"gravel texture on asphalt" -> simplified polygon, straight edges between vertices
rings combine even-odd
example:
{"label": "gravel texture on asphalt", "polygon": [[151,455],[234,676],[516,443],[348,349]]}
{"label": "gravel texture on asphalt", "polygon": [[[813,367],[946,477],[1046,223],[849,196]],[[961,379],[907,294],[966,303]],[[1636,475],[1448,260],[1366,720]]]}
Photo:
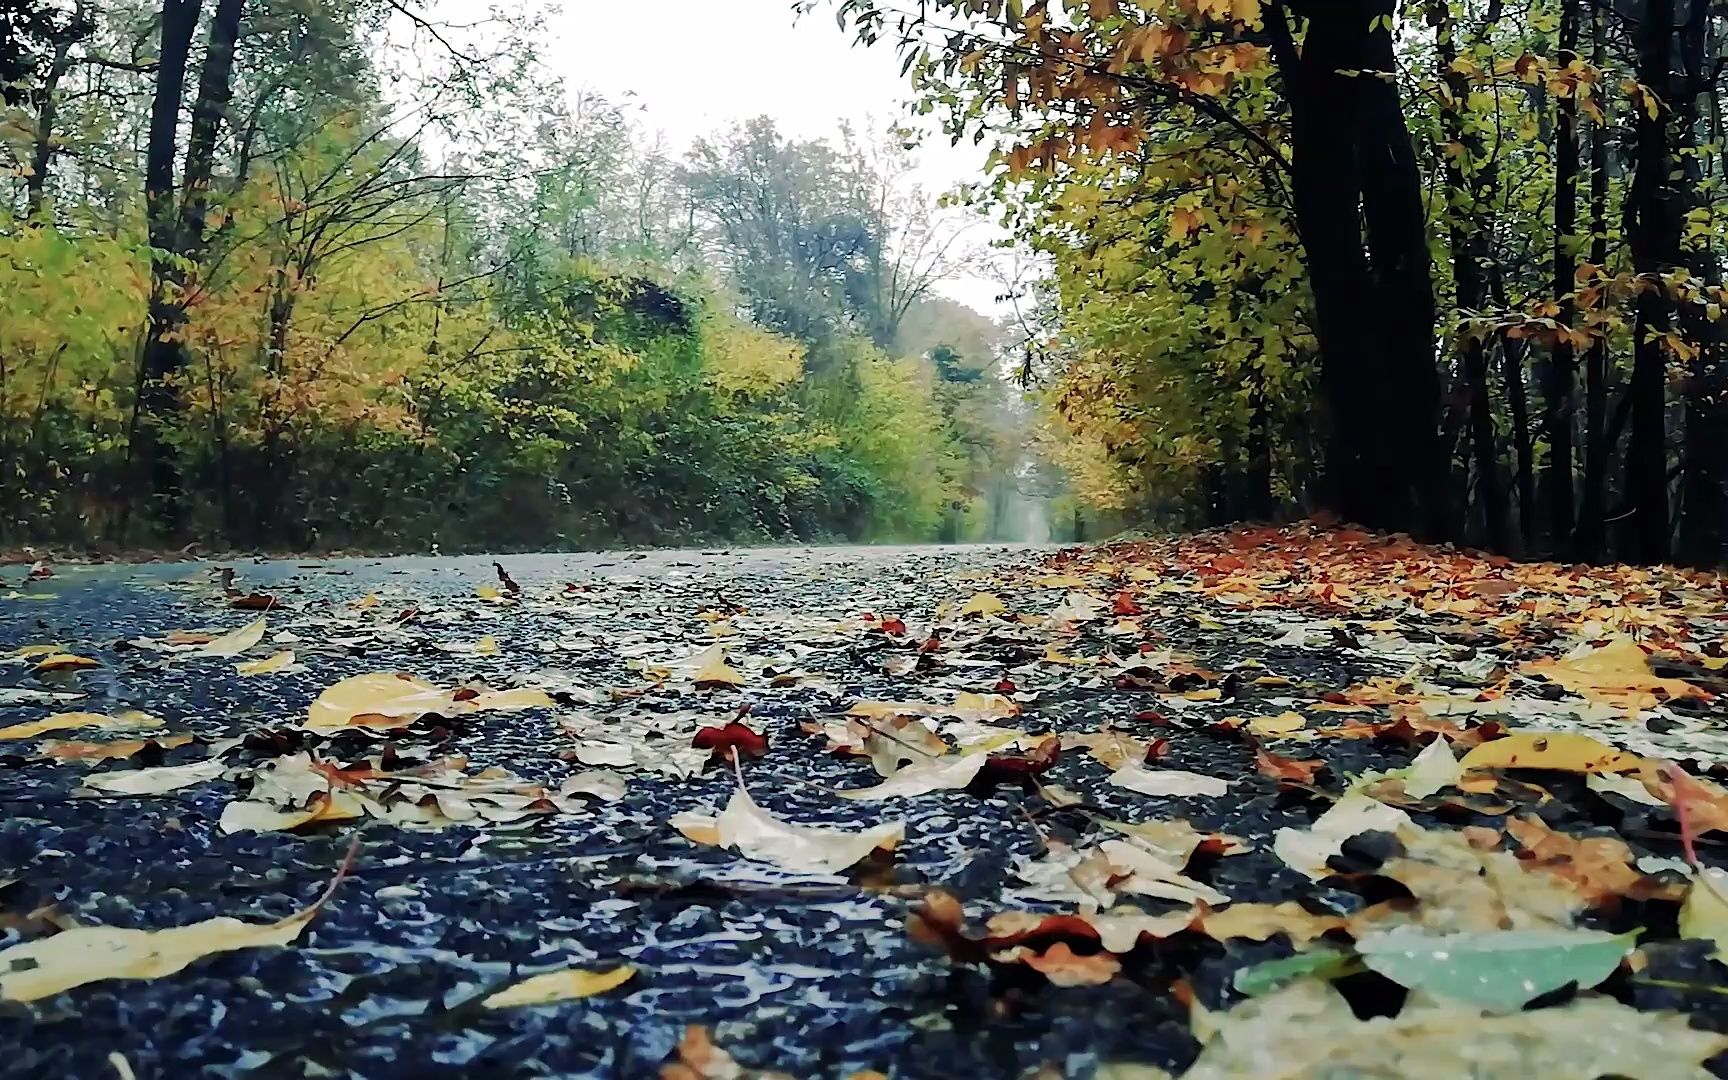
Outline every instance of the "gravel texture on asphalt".
{"label": "gravel texture on asphalt", "polygon": [[[834,755],[800,725],[833,717],[857,699],[922,700],[936,687],[988,691],[1008,676],[1029,694],[1016,725],[1030,732],[1093,730],[1104,720],[1147,738],[1169,731],[1143,715],[1266,714],[1289,708],[1288,691],[1232,681],[1222,702],[1195,703],[1056,673],[1026,677],[1044,646],[1004,639],[895,677],[882,661],[913,652],[877,634],[828,634],[821,625],[869,611],[927,623],[936,607],[990,589],[1015,609],[1047,608],[1060,597],[998,579],[1045,553],[1001,547],[808,549],[505,557],[520,603],[483,602],[475,588],[499,584],[488,558],[232,562],[240,587],[276,596],[271,632],[291,631],[299,670],[241,678],[230,659],[177,657],[117,643],[205,625],[230,629],[256,616],[227,609],[211,562],[64,569],[0,602],[0,650],[51,641],[103,664],[47,686],[26,665],[0,666],[0,687],[73,690],[86,696],[68,705],[0,705],[0,725],[35,720],[59,709],[149,711],[196,742],[91,766],[39,760],[24,742],[0,743],[0,949],[32,936],[46,904],[62,922],[160,929],[221,915],[263,922],[301,910],[327,886],[356,834],[361,842],[351,873],[294,946],[215,954],[161,979],[97,982],[34,1003],[0,1003],[0,1077],[114,1077],[116,1053],[136,1077],[654,1077],[688,1024],[703,1024],[743,1064],[815,1079],[873,1069],[898,1077],[1022,1078],[1044,1067],[1081,1079],[1103,1061],[1135,1060],[1179,1071],[1199,1049],[1171,983],[1181,977],[1202,1001],[1223,1005],[1234,970],[1291,951],[1281,940],[1188,945],[1132,979],[1063,990],[994,981],[907,940],[905,885],[941,884],[979,914],[1007,908],[1064,909],[1015,896],[1014,868],[1087,823],[1013,784],[876,803],[839,800],[830,791],[877,782],[867,761]],[[646,713],[698,710],[720,724],[744,707],[772,749],[743,768],[750,792],[771,813],[799,822],[858,827],[903,817],[907,837],[871,884],[794,874],[687,841],[666,823],[676,812],[723,805],[737,781],[723,766],[686,780],[632,771],[624,798],[518,826],[409,830],[373,820],[289,832],[224,834],[215,825],[237,784],[219,779],[150,798],[79,793],[86,774],[201,760],[217,740],[253,736],[227,756],[239,768],[304,745],[296,726],[323,687],[364,671],[405,671],[440,684],[543,685],[568,705],[419,724],[399,738],[552,784],[577,771],[559,712],[625,707],[593,703],[610,688],[645,686],[631,662],[686,657],[708,640],[706,612],[736,613],[744,653],[789,657],[823,681],[703,691],[649,685],[626,708]],[[1070,752],[1043,779],[1126,821],[1177,817],[1255,846],[1193,874],[1239,901],[1302,899],[1347,913],[1366,901],[1351,890],[1317,888],[1269,851],[1276,829],[1309,826],[1321,808],[1259,776],[1244,742],[1195,725],[1181,729],[1162,765],[1240,780],[1225,799],[1151,797],[1108,785],[1103,764]],[[1344,631],[1323,648],[1270,645],[1276,626],[1212,619],[1197,598],[1156,625],[1168,642],[1219,673],[1248,662],[1312,688],[1337,689],[1404,668]],[[1652,970],[1689,991],[1647,983],[1624,994],[1641,1007],[1684,1009],[1712,1028],[1728,1026],[1728,978],[1696,946],[1655,954]],[[569,965],[607,969],[627,963],[639,974],[619,991],[551,1006],[489,1010],[479,1000],[522,976]],[[1336,776],[1409,764],[1409,746],[1367,739],[1313,744]],[[1641,854],[1676,855],[1672,834],[1628,812],[1618,828]],[[323,756],[358,760],[390,740],[360,733],[318,739]],[[414,619],[383,631],[351,606],[370,594],[384,611],[419,610]],[[1672,916],[1630,904],[1600,926],[1617,929]],[[1551,824],[1590,827],[1559,791]],[[485,656],[438,648],[484,635],[499,647]],[[1403,993],[1384,981],[1357,988],[1356,996]]]}

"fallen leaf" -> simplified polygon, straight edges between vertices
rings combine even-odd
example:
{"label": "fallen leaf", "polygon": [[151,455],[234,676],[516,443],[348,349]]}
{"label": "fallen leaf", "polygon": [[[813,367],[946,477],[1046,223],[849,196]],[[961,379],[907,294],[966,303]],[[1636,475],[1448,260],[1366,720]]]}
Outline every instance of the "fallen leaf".
{"label": "fallen leaf", "polygon": [[977,592],[959,609],[958,615],[994,616],[1001,615],[1006,611],[1006,607],[999,597],[989,593]]}
{"label": "fallen leaf", "polygon": [[1291,735],[1304,729],[1306,724],[1306,718],[1293,710],[1274,716],[1266,716],[1251,718],[1247,723],[1248,730],[1257,737],[1266,738]]}
{"label": "fallen leaf", "polygon": [[1241,938],[1254,941],[1264,941],[1278,934],[1285,934],[1296,946],[1304,945],[1331,931],[1344,928],[1348,921],[1340,916],[1312,914],[1295,902],[1287,901],[1276,904],[1256,903],[1236,903],[1221,911],[1208,912],[1197,918],[1197,925],[1205,934],[1219,941]]}
{"label": "fallen leaf", "polygon": [[1271,779],[1305,785],[1312,785],[1318,773],[1326,767],[1326,761],[1319,759],[1300,760],[1278,755],[1261,747],[1256,749],[1255,758],[1256,766],[1261,775]]}
{"label": "fallen leaf", "polygon": [[1197,1060],[1183,1074],[1183,1080],[1228,1080],[1312,1077],[1477,1077],[1483,1080],[1595,1080],[1603,1076],[1625,1076],[1648,1080],[1697,1080],[1706,1074],[1699,1064],[1728,1046],[1728,1036],[1691,1027],[1685,1014],[1635,1009],[1608,998],[1585,996],[1561,1006],[1499,1016],[1484,1016],[1480,1010],[1442,1003],[1408,1003],[1397,1016],[1358,1020],[1347,1001],[1328,982],[1305,978],[1264,997],[1250,998],[1209,1021],[1213,1030]]}
{"label": "fallen leaf", "polygon": [[1542,676],[1593,701],[1600,701],[1630,709],[1650,708],[1665,701],[1691,697],[1708,701],[1712,694],[1681,679],[1659,678],[1652,673],[1648,656],[1632,638],[1620,637],[1603,646],[1556,660],[1537,660],[1524,664],[1522,670]]}
{"label": "fallen leaf", "polygon": [[875,787],[839,791],[841,798],[869,801],[916,796],[940,790],[965,788],[984,766],[989,756],[985,753],[974,753],[965,756],[936,759],[902,768]]}
{"label": "fallen leaf", "polygon": [[1111,784],[1148,795],[1174,797],[1210,797],[1223,796],[1231,785],[1226,780],[1180,770],[1147,770],[1134,763],[1129,763],[1116,770],[1109,778]]}
{"label": "fallen leaf", "polygon": [[236,673],[242,676],[254,676],[275,673],[294,664],[295,656],[292,651],[279,651],[266,658],[253,661],[244,661],[235,665]]}
{"label": "fallen leaf", "polygon": [[489,1009],[540,1005],[595,996],[621,986],[635,975],[636,969],[628,965],[604,971],[568,969],[535,975],[483,999],[482,1005]]}
{"label": "fallen leaf", "polygon": [[1700,867],[1696,878],[1689,887],[1678,917],[1678,930],[1682,938],[1707,940],[1715,944],[1714,953],[1719,956],[1728,956],[1728,871],[1715,867]]}
{"label": "fallen leaf", "polygon": [[267,627],[266,616],[261,617],[235,630],[215,638],[203,644],[194,650],[194,654],[202,656],[231,657],[245,652],[255,646],[262,640]]}
{"label": "fallen leaf", "polygon": [[693,681],[698,689],[712,689],[722,687],[738,687],[744,685],[745,679],[741,673],[727,664],[723,647],[717,644],[705,650],[694,658]]}
{"label": "fallen leaf", "polygon": [[1406,926],[1357,938],[1355,950],[1369,968],[1403,986],[1490,1011],[1512,1011],[1545,994],[1574,982],[1583,990],[1594,986],[1610,975],[1636,943],[1638,931],[1617,935],[1603,931],[1559,928],[1447,934],[1431,934]]}
{"label": "fallen leaf", "polygon": [[220,777],[226,767],[217,758],[190,764],[91,774],[84,777],[84,786],[104,793],[122,795],[153,795],[166,793]]}
{"label": "fallen leaf", "polygon": [[904,822],[889,822],[860,831],[792,824],[775,817],[759,806],[740,785],[718,817],[686,812],[674,816],[670,823],[692,842],[735,849],[746,858],[774,864],[795,871],[832,874],[845,870],[879,848],[892,849],[904,838]]}
{"label": "fallen leaf", "polygon": [[287,945],[296,940],[345,877],[359,845],[354,845],[327,889],[310,907],[273,923],[250,923],[228,917],[217,917],[184,926],[153,930],[99,926],[77,927],[0,950],[0,1000],[34,1001],[94,982],[116,979],[155,979],[181,971],[204,956],[244,949]]}
{"label": "fallen leaf", "polygon": [[64,762],[71,761],[95,762],[105,760],[122,760],[131,758],[148,748],[163,750],[174,748],[191,743],[195,737],[187,734],[173,734],[144,739],[120,740],[105,742],[64,741],[49,740],[40,744],[38,750],[43,756]]}
{"label": "fallen leaf", "polygon": [[93,668],[102,666],[97,660],[69,653],[54,653],[42,657],[33,665],[36,672],[45,672]]}
{"label": "fallen leaf", "polygon": [[1634,869],[1635,855],[1625,842],[1615,837],[1576,837],[1552,830],[1536,816],[1525,816],[1520,818],[1508,818],[1505,827],[1524,849],[1523,865],[1528,869],[1552,874],[1570,883],[1590,905],[1597,906],[1619,897],[1643,899],[1666,895],[1670,889]]}
{"label": "fallen leaf", "polygon": [[1479,745],[1467,753],[1459,763],[1462,770],[1519,768],[1583,773],[1602,772],[1629,772],[1643,767],[1643,759],[1620,751],[1587,735],[1573,732],[1518,732]]}
{"label": "fallen leaf", "polygon": [[72,712],[55,714],[40,720],[0,728],[0,740],[33,738],[52,731],[94,728],[105,730],[134,730],[158,727],[164,723],[161,719],[139,711],[130,711],[116,716],[87,712]]}
{"label": "fallen leaf", "polygon": [[767,738],[741,723],[734,721],[719,727],[707,726],[700,728],[692,739],[692,747],[709,750],[715,760],[726,761],[737,755],[759,758],[768,752]]}
{"label": "fallen leaf", "polygon": [[1022,946],[1010,957],[1041,973],[1055,986],[1068,987],[1087,985],[1099,985],[1111,981],[1121,970],[1121,962],[1111,953],[1076,954],[1066,942],[1056,942],[1041,954]]}
{"label": "fallen leaf", "polygon": [[1450,786],[1455,786],[1463,773],[1463,766],[1452,754],[1447,736],[1440,735],[1427,745],[1412,761],[1411,765],[1400,772],[1405,794],[1414,799],[1425,799]]}
{"label": "fallen leaf", "polygon": [[1309,830],[1280,828],[1274,836],[1274,853],[1288,865],[1317,880],[1332,873],[1326,864],[1333,857],[1339,854],[1344,843],[1362,833],[1372,831],[1395,832],[1412,823],[1407,814],[1357,792],[1349,792],[1317,819]]}

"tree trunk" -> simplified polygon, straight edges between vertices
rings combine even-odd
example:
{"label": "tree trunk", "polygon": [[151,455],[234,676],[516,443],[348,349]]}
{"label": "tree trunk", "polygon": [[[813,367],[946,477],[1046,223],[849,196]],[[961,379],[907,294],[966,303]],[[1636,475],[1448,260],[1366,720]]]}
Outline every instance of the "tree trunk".
{"label": "tree trunk", "polygon": [[1392,0],[1290,0],[1288,13],[1307,22],[1305,41],[1298,49],[1283,7],[1268,6],[1267,21],[1291,116],[1292,192],[1313,293],[1328,427],[1326,462],[1327,504],[1344,518],[1372,526],[1435,533],[1449,524],[1445,495],[1446,464],[1438,433],[1440,386],[1434,355],[1435,316],[1419,174],[1395,83],[1391,30],[1370,28],[1370,21],[1392,16]]}
{"label": "tree trunk", "polygon": [[[1486,347],[1482,332],[1462,328],[1465,313],[1479,313],[1487,296],[1482,268],[1487,256],[1488,223],[1483,218],[1475,182],[1467,177],[1458,155],[1446,155],[1447,218],[1457,312],[1455,336],[1460,343],[1467,396],[1471,452],[1476,474],[1477,502],[1482,511],[1484,538],[1490,548],[1504,551],[1506,544],[1504,507],[1492,418]],[[1453,68],[1457,53],[1454,25],[1447,0],[1435,0],[1429,4],[1428,16],[1436,31],[1436,49],[1451,100],[1442,106],[1441,120],[1444,137],[1475,160],[1482,154],[1481,140],[1466,132],[1460,111],[1470,92],[1467,76]]]}
{"label": "tree trunk", "polygon": [[[163,423],[176,412],[178,396],[169,379],[182,353],[178,336],[184,315],[179,295],[185,281],[180,262],[176,259],[178,218],[175,202],[175,169],[180,115],[191,40],[197,24],[201,0],[164,0],[160,23],[160,45],[146,152],[145,196],[149,243],[154,251],[146,337],[142,346],[129,429],[128,458],[135,488],[154,498],[156,515],[172,521],[178,510],[180,480],[177,463],[164,440]],[[122,513],[122,533],[127,525],[126,510]]]}
{"label": "tree trunk", "polygon": [[209,194],[218,139],[232,96],[232,72],[244,0],[218,0],[210,28],[207,49],[200,72],[197,95],[192,112],[188,138],[183,198],[180,210],[181,254],[194,261],[201,257],[206,240],[206,224]]}
{"label": "tree trunk", "polygon": [[[1607,389],[1608,347],[1605,335],[1596,337],[1585,357],[1586,453],[1581,505],[1573,545],[1573,556],[1586,562],[1604,558],[1607,473],[1612,452],[1607,429]],[[1609,187],[1608,127],[1606,121],[1595,123],[1591,132],[1590,225],[1592,237],[1590,261],[1599,268],[1607,266],[1607,211]],[[1601,71],[1606,62],[1606,12],[1598,5],[1592,12],[1592,65]]]}
{"label": "tree trunk", "polygon": [[[1652,284],[1679,264],[1682,221],[1681,192],[1672,185],[1673,155],[1668,129],[1673,117],[1672,43],[1676,0],[1645,0],[1636,29],[1637,79],[1661,99],[1652,107],[1636,100],[1634,172],[1628,200],[1628,238],[1635,272]],[[1667,352],[1659,337],[1676,329],[1674,304],[1660,284],[1640,291],[1635,304],[1634,365],[1629,392],[1631,399],[1631,427],[1627,455],[1627,482],[1632,505],[1627,554],[1633,560],[1649,563],[1665,561],[1671,552],[1665,414]]]}
{"label": "tree trunk", "polygon": [[[1691,308],[1684,320],[1689,338],[1701,349],[1685,385],[1684,440],[1682,448],[1681,519],[1677,553],[1682,562],[1698,566],[1715,566],[1723,563],[1728,530],[1728,363],[1723,332]],[[1720,138],[1720,101],[1708,78],[1708,6],[1694,0],[1679,39],[1684,86],[1684,103],[1675,104],[1684,126],[1680,131],[1688,190],[1698,191],[1706,180],[1698,147],[1698,102],[1708,91],[1714,142]],[[1706,282],[1721,284],[1720,249],[1714,244],[1694,259]]]}
{"label": "tree trunk", "polygon": [[47,183],[55,155],[53,140],[57,113],[59,84],[71,67],[71,49],[74,41],[69,35],[56,42],[54,53],[41,85],[32,91],[37,103],[37,113],[30,158],[30,172],[26,179],[26,217],[31,220],[37,217],[46,199]]}
{"label": "tree trunk", "polygon": [[[1553,293],[1561,329],[1550,350],[1546,372],[1544,425],[1549,451],[1544,471],[1544,485],[1548,514],[1548,551],[1558,554],[1570,540],[1574,526],[1573,455],[1573,390],[1576,360],[1572,344],[1564,336],[1575,320],[1574,294],[1576,270],[1576,179],[1579,151],[1577,137],[1577,100],[1574,93],[1556,97],[1555,148],[1556,187],[1554,212]],[[1577,59],[1578,25],[1577,0],[1562,0],[1558,60],[1562,68]]]}
{"label": "tree trunk", "polygon": [[[191,38],[202,0],[164,0],[163,42],[147,159],[147,199],[152,247],[170,254],[155,260],[148,335],[142,355],[139,401],[133,422],[135,455],[146,468],[142,478],[154,500],[157,519],[170,531],[178,527],[182,513],[179,465],[161,439],[162,429],[180,415],[182,401],[172,382],[186,367],[190,358],[183,336],[188,265],[203,255],[208,193],[220,125],[230,99],[233,63],[243,0],[219,0],[211,23],[189,130],[182,201],[175,205],[173,175],[179,115]],[[171,25],[174,33],[174,63],[169,63]],[[149,433],[140,444],[137,434]]]}
{"label": "tree trunk", "polygon": [[1517,474],[1515,480],[1518,496],[1518,521],[1524,548],[1529,549],[1535,535],[1534,519],[1536,503],[1534,452],[1524,372],[1524,351],[1522,343],[1503,338],[1501,343],[1503,371],[1512,428],[1512,440],[1515,452]]}

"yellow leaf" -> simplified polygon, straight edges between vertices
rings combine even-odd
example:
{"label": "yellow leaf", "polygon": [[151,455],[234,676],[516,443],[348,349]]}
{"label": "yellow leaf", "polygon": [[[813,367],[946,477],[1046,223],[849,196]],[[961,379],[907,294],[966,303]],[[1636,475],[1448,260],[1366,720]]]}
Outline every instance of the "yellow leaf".
{"label": "yellow leaf", "polygon": [[0,1000],[33,1001],[94,982],[116,979],[153,979],[175,973],[207,955],[244,949],[288,945],[297,939],[346,872],[346,862],[329,889],[314,905],[276,922],[259,924],[222,916],[159,931],[101,926],[77,927],[0,950]]}
{"label": "yellow leaf", "polygon": [[710,688],[720,686],[740,687],[746,682],[742,674],[727,664],[723,647],[715,644],[696,657],[697,663],[693,676],[696,686]]}
{"label": "yellow leaf", "polygon": [[1627,708],[1650,708],[1664,700],[1690,697],[1709,699],[1708,693],[1680,679],[1657,677],[1652,673],[1648,657],[1634,640],[1622,637],[1581,657],[1556,660],[1539,660],[1523,664],[1523,671],[1541,675],[1591,700],[1605,702]]}
{"label": "yellow leaf", "polygon": [[1006,611],[1006,607],[999,597],[991,593],[977,592],[959,609],[959,616],[969,615],[992,616],[999,615]]}
{"label": "yellow leaf", "polygon": [[163,721],[146,713],[131,711],[116,717],[90,712],[72,712],[56,714],[41,720],[0,728],[0,739],[29,739],[48,732],[92,727],[107,730],[130,730],[161,726]]}
{"label": "yellow leaf", "polygon": [[481,585],[476,588],[475,593],[479,598],[490,601],[502,599],[502,595],[498,589],[490,585]]}
{"label": "yellow leaf", "polygon": [[52,653],[39,660],[35,665],[35,670],[39,672],[89,668],[102,666],[99,661],[73,654],[63,653]]}
{"label": "yellow leaf", "polygon": [[229,657],[241,654],[259,643],[262,639],[266,629],[266,618],[262,616],[257,619],[229,633],[216,638],[204,644],[196,650],[195,655]]}
{"label": "yellow leaf", "polygon": [[1273,737],[1290,734],[1303,729],[1306,723],[1305,717],[1291,710],[1276,716],[1264,716],[1254,718],[1248,721],[1248,729],[1254,734],[1261,737]]}
{"label": "yellow leaf", "polygon": [[497,654],[500,650],[499,645],[493,636],[487,635],[476,641],[471,649],[474,654],[483,655]]}
{"label": "yellow leaf", "polygon": [[1522,732],[1479,744],[1458,762],[1464,770],[1495,768],[1539,769],[1583,773],[1617,773],[1637,770],[1644,765],[1643,759],[1620,751],[1587,735],[1568,732]]}
{"label": "yellow leaf", "polygon": [[[401,726],[450,704],[449,694],[435,686],[412,678],[389,673],[367,673],[342,680],[325,689],[310,706],[308,724],[310,728],[339,728],[348,726],[363,717],[374,717],[395,721]],[[370,726],[392,726],[387,723]]]}
{"label": "yellow leaf", "polygon": [[635,967],[625,966],[606,971],[567,969],[533,976],[485,998],[481,1004],[490,1009],[546,1004],[589,997],[609,991],[630,980],[635,974]]}
{"label": "yellow leaf", "polygon": [[295,659],[293,651],[280,651],[262,660],[241,662],[235,665],[236,672],[242,676],[253,676],[274,673],[292,665]]}
{"label": "yellow leaf", "polygon": [[27,659],[50,655],[61,651],[61,647],[53,644],[38,644],[18,647],[5,655],[11,657]]}

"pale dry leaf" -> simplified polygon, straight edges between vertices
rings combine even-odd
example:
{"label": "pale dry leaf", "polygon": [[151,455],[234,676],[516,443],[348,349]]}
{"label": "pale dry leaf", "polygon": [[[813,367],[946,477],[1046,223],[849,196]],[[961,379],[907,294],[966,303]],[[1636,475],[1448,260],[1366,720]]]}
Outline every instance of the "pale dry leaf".
{"label": "pale dry leaf", "polygon": [[636,969],[628,965],[608,970],[596,971],[572,968],[535,975],[482,999],[483,1007],[490,1009],[543,1005],[595,996],[621,986],[635,975]]}
{"label": "pale dry leaf", "polygon": [[194,655],[216,657],[232,657],[242,654],[261,642],[267,627],[266,617],[261,617],[235,630],[215,638],[201,645],[193,651]]}
{"label": "pale dry leaf", "polygon": [[153,795],[162,794],[218,778],[224,773],[225,766],[219,759],[208,759],[192,764],[90,774],[82,780],[86,787],[111,795]]}
{"label": "pale dry leaf", "polygon": [[889,822],[860,831],[793,824],[777,818],[759,806],[741,785],[735,790],[725,809],[717,816],[681,812],[669,822],[692,842],[735,849],[747,858],[802,872],[832,874],[841,872],[881,848],[892,849],[904,838],[904,822]]}
{"label": "pale dry leaf", "polygon": [[1226,794],[1230,786],[1229,781],[1182,770],[1166,769],[1150,770],[1132,762],[1117,769],[1109,778],[1111,784],[1148,795],[1174,797],[1217,797]]}

